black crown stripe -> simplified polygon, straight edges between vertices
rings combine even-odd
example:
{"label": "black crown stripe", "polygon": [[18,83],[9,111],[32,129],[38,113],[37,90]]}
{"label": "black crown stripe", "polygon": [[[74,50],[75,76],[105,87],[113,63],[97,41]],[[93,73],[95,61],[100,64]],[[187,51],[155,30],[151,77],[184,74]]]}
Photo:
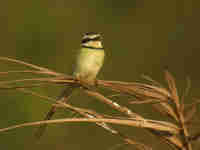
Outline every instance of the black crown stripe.
{"label": "black crown stripe", "polygon": [[83,35],[96,35],[100,33],[94,32],[87,32]]}

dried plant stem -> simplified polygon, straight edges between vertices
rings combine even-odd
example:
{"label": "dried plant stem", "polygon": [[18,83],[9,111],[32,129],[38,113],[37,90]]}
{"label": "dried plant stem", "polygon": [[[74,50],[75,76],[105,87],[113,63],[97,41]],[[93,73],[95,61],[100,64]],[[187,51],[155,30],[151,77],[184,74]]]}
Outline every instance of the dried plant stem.
{"label": "dried plant stem", "polygon": [[104,96],[97,92],[92,91],[85,89],[84,88],[84,92],[85,92],[89,95],[95,97],[99,100],[103,102],[104,103],[108,104],[108,105],[122,113],[126,114],[127,115],[132,118],[135,118],[142,119],[144,118],[139,115],[133,112],[129,109],[127,107],[123,107],[118,104],[117,103],[112,101]]}
{"label": "dried plant stem", "polygon": [[[35,92],[29,90],[23,89],[17,89],[20,91],[24,93],[27,93],[32,95],[35,96],[45,99],[49,101],[54,102],[65,108],[66,108],[80,114],[81,115],[87,118],[103,118],[103,116],[93,111],[86,109],[75,107],[69,104],[65,103],[61,101],[57,101],[57,100],[50,97],[40,95]],[[141,147],[145,150],[151,150],[151,148],[142,143],[136,142],[135,140],[128,138],[129,137],[125,135],[114,129],[110,126],[107,124],[103,122],[97,122],[96,124],[101,127],[113,134],[116,135],[117,135],[123,139],[125,143],[134,145],[140,149],[141,149]]]}
{"label": "dried plant stem", "polygon": [[181,127],[182,128],[183,140],[184,143],[183,143],[187,150],[192,150],[192,146],[190,142],[189,141],[188,137],[190,136],[187,128],[185,124],[185,119],[183,115],[183,109],[182,109],[180,100],[178,94],[174,78],[172,76],[168,71],[165,72],[166,76],[166,80],[168,81],[169,88],[171,92],[173,99],[175,103],[176,109],[176,113],[179,115],[177,115],[179,120],[179,124]]}
{"label": "dried plant stem", "polygon": [[[135,113],[134,113],[129,109],[125,107],[120,106],[120,105],[115,102],[113,102],[99,93],[97,92],[91,91],[86,89],[84,90],[88,95],[96,97],[99,100],[109,105],[113,108],[129,116],[131,120],[134,120],[139,121],[142,125],[142,127],[147,128],[155,129],[161,131],[167,131],[172,133],[173,134],[178,134],[180,129],[177,126],[170,123],[170,124],[166,122],[162,121],[149,120],[145,119],[139,115]],[[144,123],[141,123],[142,122]]]}
{"label": "dried plant stem", "polygon": [[[188,94],[191,84],[188,79],[188,86],[180,100],[174,77],[167,71],[165,71],[165,77],[168,84],[168,88],[166,88],[156,81],[147,76],[143,77],[152,84],[148,84],[136,82],[109,81],[101,80],[97,80],[96,85],[108,89],[115,93],[113,95],[106,97],[100,93],[93,90],[97,88],[95,85],[91,85],[89,82],[80,80],[64,74],[55,72],[49,69],[18,60],[5,57],[0,57],[0,60],[2,60],[22,65],[29,67],[34,70],[17,70],[4,72],[0,72],[0,75],[12,73],[18,73],[22,74],[26,73],[50,75],[55,77],[21,79],[9,81],[0,81],[0,89],[15,89],[24,93],[30,94],[47,100],[53,102],[56,107],[64,107],[83,116],[85,118],[77,118],[61,119],[41,121],[21,124],[0,129],[0,132],[6,131],[27,126],[35,126],[43,124],[70,123],[68,122],[92,122],[103,128],[114,135],[121,137],[124,141],[126,143],[134,145],[139,149],[150,150],[151,148],[128,137],[128,136],[113,128],[110,124],[126,125],[134,127],[147,129],[151,134],[155,135],[163,141],[171,146],[175,150],[192,150],[191,141],[199,140],[199,132],[192,136],[191,137],[186,124],[192,123],[192,118],[196,112],[196,108],[195,104],[191,104],[192,107],[187,112],[187,106],[182,102]],[[60,85],[78,85],[87,94],[95,98],[105,104],[109,105],[112,109],[116,110],[121,114],[128,116],[126,117],[119,117],[109,116],[105,114],[100,114],[92,110],[72,106],[61,101],[57,101],[53,98],[47,97],[26,89],[27,88],[37,87],[47,83],[50,83]],[[171,123],[166,121],[162,121],[147,119],[141,115],[132,111],[132,110],[113,101],[112,98],[121,95],[127,95],[135,99],[129,104],[152,104],[151,106],[156,107],[158,112],[171,119],[176,123]],[[26,85],[21,86],[15,85],[17,83],[26,83]]]}
{"label": "dried plant stem", "polygon": [[[0,132],[2,132],[18,128],[20,128],[28,126],[35,126],[43,124],[53,124],[69,122],[91,122],[98,123],[102,122],[114,124],[123,125],[132,126],[141,128],[152,128],[149,124],[148,122],[144,122],[144,120],[140,121],[142,120],[133,119],[129,120],[125,119],[124,120],[118,119],[110,119],[102,118],[104,119],[94,118],[73,118],[69,119],[61,119],[49,120],[34,122],[29,123],[25,123],[17,125],[12,126],[5,128],[0,129]],[[160,126],[159,127],[160,129],[166,131],[171,131],[173,132],[172,128],[168,129],[164,128]],[[174,132],[176,132],[175,129]]]}
{"label": "dried plant stem", "polygon": [[29,70],[17,70],[15,71],[10,71],[4,72],[0,72],[1,75],[13,73],[27,73],[38,74],[42,74],[53,75],[48,73],[50,72],[41,71]]}
{"label": "dried plant stem", "polygon": [[64,74],[55,72],[49,69],[43,67],[39,67],[39,66],[28,63],[20,60],[13,59],[6,57],[0,57],[0,61],[1,60],[7,61],[19,64],[24,65],[33,69],[39,70],[51,75],[58,76],[67,76]]}

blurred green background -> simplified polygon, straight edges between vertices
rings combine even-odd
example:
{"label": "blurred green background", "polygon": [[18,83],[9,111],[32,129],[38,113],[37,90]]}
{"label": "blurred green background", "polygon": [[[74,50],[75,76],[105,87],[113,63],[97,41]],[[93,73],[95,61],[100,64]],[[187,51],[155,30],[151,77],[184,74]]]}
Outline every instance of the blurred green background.
{"label": "blurred green background", "polygon": [[[81,37],[84,32],[93,31],[102,33],[104,38],[104,45],[106,50],[107,56],[104,66],[100,74],[99,78],[109,80],[135,81],[139,79],[142,74],[147,74],[164,84],[163,71],[166,66],[175,77],[181,93],[184,89],[186,76],[190,77],[192,82],[191,95],[195,97],[200,97],[200,72],[199,68],[200,46],[199,38],[200,32],[200,1],[196,0],[170,0],[166,1],[154,0],[111,1],[107,0],[78,0],[74,1],[66,0],[20,0],[16,1],[12,0],[0,1],[0,55],[25,61],[52,69],[59,72],[69,73],[72,67],[75,53],[80,46]],[[0,140],[0,145],[1,149],[13,149],[18,150],[33,149],[64,150],[69,149],[74,150],[91,149],[109,149],[122,142],[119,138],[114,136],[93,124],[81,123],[66,124],[50,125],[46,133],[37,145],[33,136],[36,127],[22,128],[1,133]],[[36,97],[14,91],[4,91],[0,91],[1,98],[0,103],[0,128],[20,123],[41,120],[50,107],[50,104],[43,101]],[[74,105],[97,110],[97,112],[111,114],[113,114],[109,107],[82,93],[76,93],[71,101]],[[115,126],[140,141],[150,145],[155,149],[169,149],[166,145],[161,143],[154,137],[140,129]],[[160,114],[152,115],[154,112],[149,106],[130,106],[136,111],[141,113],[148,118],[161,119]],[[53,96],[57,96],[61,88],[49,87],[47,88],[35,88],[34,90],[44,95]],[[0,71],[16,70],[25,68],[18,65],[11,64],[1,61],[0,64]],[[21,75],[13,74],[9,76],[1,76],[1,81],[7,79],[20,78]],[[64,111],[59,111],[55,117],[60,118],[68,116],[68,113]],[[189,97],[186,102],[190,103],[191,99]]]}

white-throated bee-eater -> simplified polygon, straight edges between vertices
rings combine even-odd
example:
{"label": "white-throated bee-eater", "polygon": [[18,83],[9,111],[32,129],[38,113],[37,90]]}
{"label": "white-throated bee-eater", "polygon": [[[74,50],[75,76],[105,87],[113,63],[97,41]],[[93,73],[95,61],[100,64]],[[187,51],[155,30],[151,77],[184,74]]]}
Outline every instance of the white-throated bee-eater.
{"label": "white-throated bee-eater", "polygon": [[[81,46],[76,61],[76,65],[74,69],[73,76],[76,78],[90,82],[95,82],[96,78],[96,77],[102,66],[104,62],[104,55],[105,57],[104,48],[102,42],[102,37],[99,33],[89,32],[90,33],[85,33],[82,39]],[[72,93],[74,91],[73,90],[77,87],[72,85],[65,88],[61,95],[57,98],[57,100],[64,101],[66,101]],[[35,134],[37,138],[40,138],[44,132],[47,126],[47,124],[42,124],[38,129]],[[50,120],[53,115],[56,111],[56,106],[52,106],[51,110],[48,112],[45,118],[45,120]]]}

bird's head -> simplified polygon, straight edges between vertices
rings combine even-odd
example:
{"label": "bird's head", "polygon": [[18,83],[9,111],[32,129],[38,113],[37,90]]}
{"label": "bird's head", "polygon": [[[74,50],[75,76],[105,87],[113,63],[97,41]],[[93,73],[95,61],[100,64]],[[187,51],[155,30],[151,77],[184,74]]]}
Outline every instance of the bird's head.
{"label": "bird's head", "polygon": [[82,44],[82,48],[83,47],[94,49],[103,49],[102,38],[101,34],[93,32],[88,32],[87,34],[86,32],[83,36],[81,46]]}

